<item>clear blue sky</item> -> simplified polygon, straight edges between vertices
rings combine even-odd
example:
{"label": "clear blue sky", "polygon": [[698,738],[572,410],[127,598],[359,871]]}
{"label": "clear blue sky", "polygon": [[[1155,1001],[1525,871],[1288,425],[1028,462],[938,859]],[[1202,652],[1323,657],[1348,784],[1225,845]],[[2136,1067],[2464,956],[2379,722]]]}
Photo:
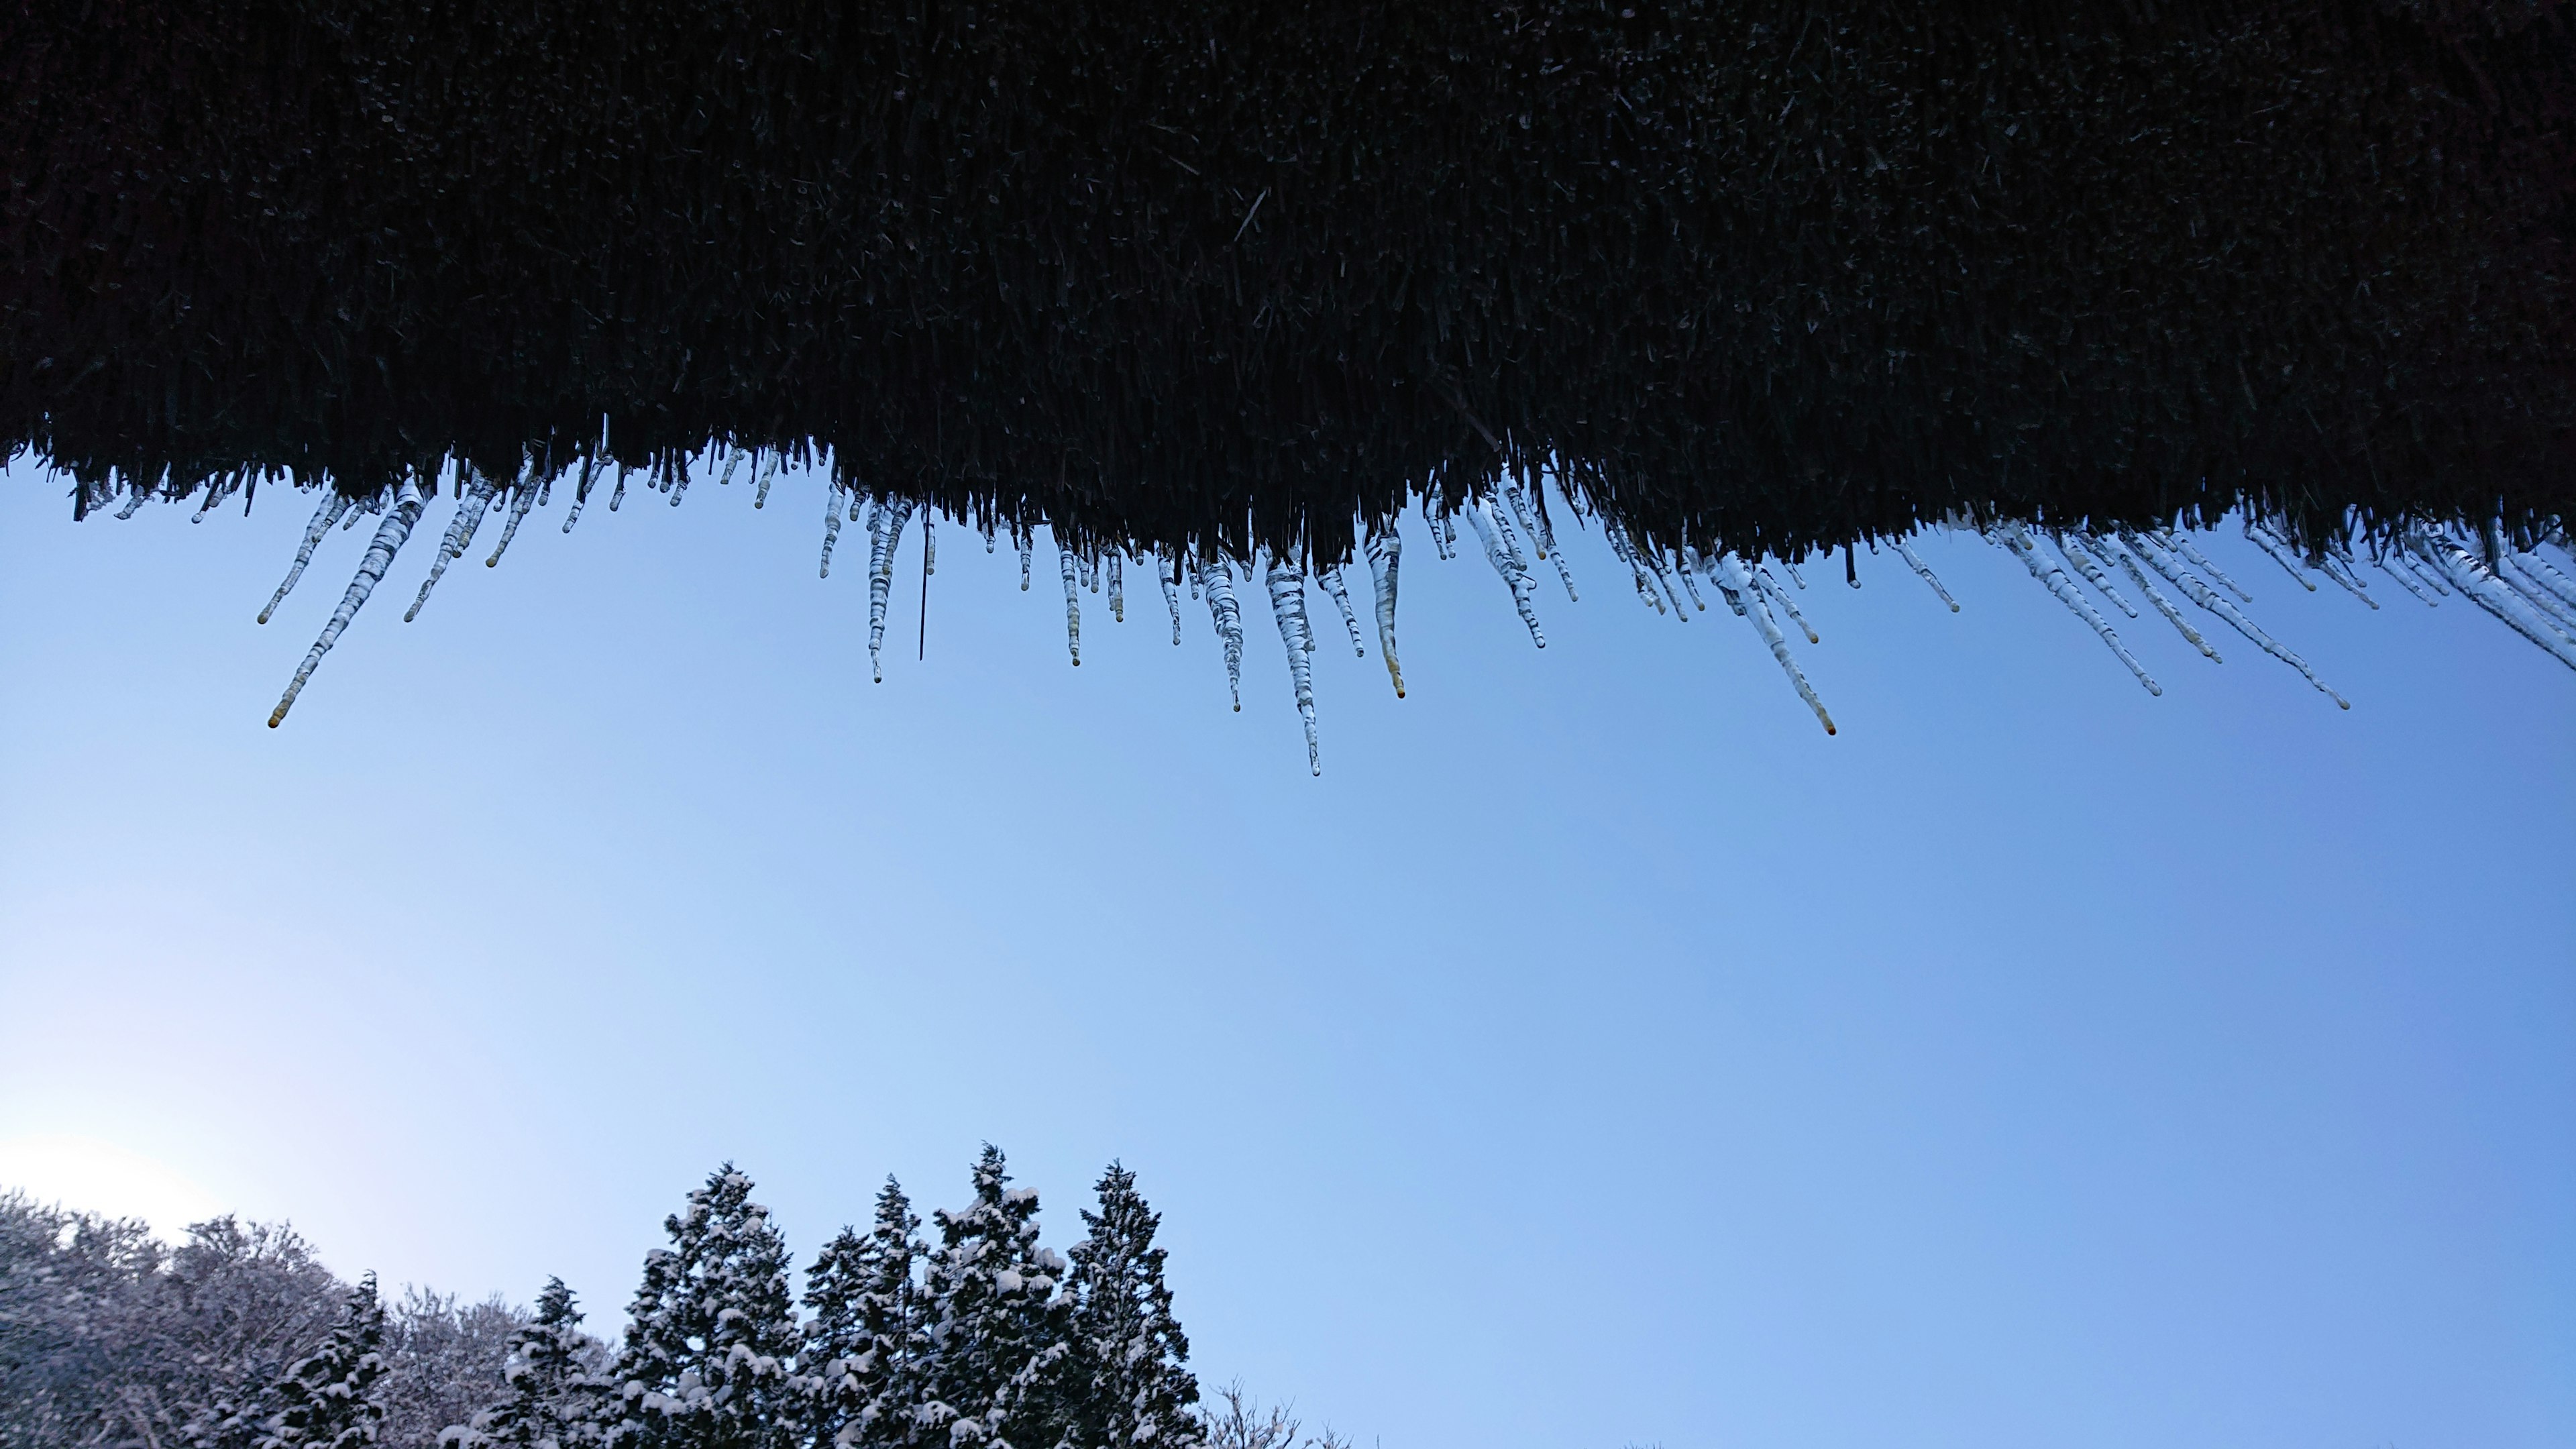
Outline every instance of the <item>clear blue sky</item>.
{"label": "clear blue sky", "polygon": [[895,1171],[927,1206],[958,1202],[978,1143],[1002,1144],[1060,1246],[1101,1163],[1123,1158],[1161,1210],[1198,1367],[1386,1446],[2558,1446],[2576,1428],[2576,676],[2469,608],[2305,595],[2232,535],[2209,545],[2259,596],[2255,613],[2355,701],[2348,715],[2222,630],[2214,668],[2151,620],[2124,627],[2167,690],[2153,700],[2005,555],[1965,537],[1923,545],[1967,610],[1952,616],[1889,557],[1805,595],[1825,642],[1799,651],[1844,731],[1825,738],[1742,622],[1713,612],[1680,626],[1637,605],[1595,534],[1570,540],[1582,604],[1542,580],[1549,649],[1534,652],[1481,559],[1437,563],[1416,526],[1406,564],[1403,702],[1329,624],[1316,659],[1326,775],[1308,779],[1275,630],[1250,607],[1244,713],[1233,715],[1203,609],[1176,651],[1149,580],[1121,627],[1087,594],[1084,667],[1068,668],[1048,545],[1026,595],[1011,557],[947,528],[921,665],[908,547],[882,687],[867,682],[863,532],[817,582],[818,485],[792,481],[755,514],[742,485],[530,522],[499,569],[459,563],[417,623],[401,624],[446,504],[278,732],[265,716],[355,564],[365,532],[336,534],[277,623],[253,626],[309,510],[283,494],[193,527],[182,508],[72,525],[59,486],[20,465],[0,490],[0,1138],[83,1137],[143,1156],[247,1214],[293,1217],[340,1270],[523,1299],[558,1272],[613,1324],[663,1217],[718,1159],[739,1161],[805,1256]]}

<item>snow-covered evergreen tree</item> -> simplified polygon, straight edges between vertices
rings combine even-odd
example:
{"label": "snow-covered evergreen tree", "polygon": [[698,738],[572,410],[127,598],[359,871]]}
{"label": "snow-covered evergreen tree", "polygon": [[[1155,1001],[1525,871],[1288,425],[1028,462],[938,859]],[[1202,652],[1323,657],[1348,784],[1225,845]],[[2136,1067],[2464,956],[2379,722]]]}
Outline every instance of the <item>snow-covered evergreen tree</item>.
{"label": "snow-covered evergreen tree", "polygon": [[916,1236],[921,1222],[891,1176],[878,1195],[874,1225],[865,1236],[847,1228],[821,1251],[809,1272],[805,1304],[811,1311],[803,1362],[810,1364],[809,1434],[816,1449],[855,1449],[859,1446],[910,1445],[918,1440],[910,1408],[917,1400],[915,1379],[923,1337],[923,1298],[913,1278],[914,1261],[926,1251]]}
{"label": "snow-covered evergreen tree", "polygon": [[1152,1243],[1160,1220],[1136,1191],[1134,1175],[1113,1161],[1097,1184],[1099,1211],[1082,1213],[1089,1230],[1084,1242],[1071,1250],[1070,1286],[1075,1300],[1075,1382],[1073,1436],[1078,1449],[1199,1449],[1205,1438],[1195,1407],[1201,1395],[1195,1376],[1187,1367],[1188,1343],[1172,1311],[1172,1295],[1163,1277],[1166,1251]]}
{"label": "snow-covered evergreen tree", "polygon": [[672,1246],[649,1254],[615,1375],[620,1402],[609,1440],[623,1449],[792,1449],[800,1416],[791,1384],[800,1337],[788,1283],[788,1254],[765,1209],[749,1200],[751,1181],[727,1163],[690,1197],[684,1212],[665,1220]]}
{"label": "snow-covered evergreen tree", "polygon": [[552,1278],[540,1295],[535,1315],[511,1336],[502,1373],[507,1388],[499,1400],[474,1417],[470,1425],[449,1427],[440,1440],[454,1449],[587,1449],[600,1443],[606,1432],[609,1382],[593,1369],[602,1353],[600,1343],[580,1328],[583,1319],[571,1291],[557,1278]]}
{"label": "snow-covered evergreen tree", "polygon": [[382,1408],[375,1390],[383,1372],[384,1313],[373,1274],[368,1275],[351,1292],[336,1323],[315,1352],[291,1367],[275,1387],[281,1407],[260,1449],[364,1449],[375,1444]]}
{"label": "snow-covered evergreen tree", "polygon": [[1070,1426],[1066,1377],[1071,1325],[1068,1301],[1056,1291],[1066,1268],[1060,1256],[1037,1245],[1037,1193],[1008,1187],[1003,1155],[988,1143],[974,1171],[975,1200],[962,1211],[936,1213],[942,1244],[932,1253],[926,1283],[928,1357],[915,1419],[925,1438],[942,1438],[955,1449],[1051,1449]]}

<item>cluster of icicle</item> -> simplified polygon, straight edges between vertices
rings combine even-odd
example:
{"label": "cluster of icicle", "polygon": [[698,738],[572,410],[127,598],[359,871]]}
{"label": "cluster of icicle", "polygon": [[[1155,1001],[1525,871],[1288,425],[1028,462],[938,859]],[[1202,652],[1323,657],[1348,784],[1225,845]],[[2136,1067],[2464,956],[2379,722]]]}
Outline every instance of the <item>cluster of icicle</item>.
{"label": "cluster of icicle", "polygon": [[[2342,708],[2349,704],[2242,609],[2254,596],[2178,531],[2061,531],[2006,520],[1970,528],[2023,564],[2033,580],[2083,622],[2152,695],[2163,690],[2124,642],[2096,598],[2130,620],[2144,617],[2135,596],[2213,663],[2221,654],[2176,601],[2175,594],[2298,673]],[[2421,525],[2374,543],[2366,560],[2345,544],[2308,556],[2260,520],[2245,521],[2245,536],[2309,592],[2322,579],[2376,610],[2365,566],[2429,607],[2456,596],[2493,615],[2564,664],[2576,669],[2576,579],[2539,553]],[[1278,556],[1246,561],[1112,550],[1088,555],[1057,545],[1069,654],[1081,664],[1081,593],[1106,591],[1113,618],[1124,622],[1126,565],[1150,565],[1167,606],[1175,646],[1182,640],[1182,590],[1207,606],[1238,712],[1245,625],[1235,583],[1259,578],[1283,645],[1313,773],[1322,773],[1310,659],[1318,639],[1308,617],[1306,565]],[[1683,620],[1707,608],[1702,582],[1754,631],[1829,735],[1836,726],[1792,653],[1789,632],[1820,642],[1793,594],[1808,587],[1796,563],[1686,546],[1664,551],[1639,546],[1615,521],[1602,520],[1608,544],[1645,605]],[[1494,493],[1439,510],[1426,497],[1421,518],[1441,559],[1460,556],[1462,518],[1537,647],[1545,648],[1533,563],[1551,563],[1570,601],[1579,595],[1543,506],[1509,480]],[[287,576],[258,618],[269,620],[335,524],[346,530],[368,515],[381,519],[353,579],[271,715],[274,728],[382,579],[428,506],[420,481],[410,478],[389,493],[357,502],[331,492],[313,516]],[[818,572],[827,579],[844,522],[868,528],[869,653],[878,680],[898,542],[916,513],[922,517],[924,591],[936,560],[932,512],[900,497],[871,497],[833,481],[827,496]],[[405,621],[416,618],[450,563],[466,553],[489,512],[505,507],[506,519],[486,566],[496,566],[529,511],[547,503],[551,481],[532,476],[505,484],[460,466],[453,471],[456,506]],[[1405,694],[1394,629],[1403,539],[1392,522],[1363,530],[1378,646],[1397,696]],[[1310,572],[1334,604],[1357,655],[1367,648],[1341,567]],[[756,481],[755,507],[764,507],[781,460],[727,453],[717,481],[729,485],[746,460]],[[1892,550],[1954,613],[1961,606],[1912,546],[1897,538]],[[561,528],[572,531],[599,476],[585,464]],[[687,489],[688,470],[659,472],[653,485],[676,506]],[[1013,528],[1024,590],[1031,587],[1034,533]],[[210,486],[199,519],[234,490]],[[620,508],[627,488],[621,472],[607,506]],[[2565,554],[2570,541],[2563,528],[2547,541]],[[141,492],[117,516],[131,516]]]}

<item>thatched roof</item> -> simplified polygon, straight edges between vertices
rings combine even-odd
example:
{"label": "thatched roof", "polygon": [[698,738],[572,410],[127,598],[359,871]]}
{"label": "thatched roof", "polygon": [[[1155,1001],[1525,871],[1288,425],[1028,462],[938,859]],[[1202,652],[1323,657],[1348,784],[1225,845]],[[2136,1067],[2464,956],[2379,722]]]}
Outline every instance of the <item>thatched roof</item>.
{"label": "thatched roof", "polygon": [[2563,1],[2366,0],[1747,3],[1096,3],[1092,0],[18,0],[0,15],[0,446],[27,446],[86,481],[77,500],[266,472],[371,494],[451,453],[502,479],[601,458],[665,468],[713,441],[821,452],[857,487],[1113,545],[1347,555],[1355,528],[1431,488],[1450,500],[1542,459],[1644,541],[1792,555],[1962,512],[2064,523],[2161,524],[2250,502],[2299,536],[2408,517],[2518,527],[2576,510],[2576,8]]}

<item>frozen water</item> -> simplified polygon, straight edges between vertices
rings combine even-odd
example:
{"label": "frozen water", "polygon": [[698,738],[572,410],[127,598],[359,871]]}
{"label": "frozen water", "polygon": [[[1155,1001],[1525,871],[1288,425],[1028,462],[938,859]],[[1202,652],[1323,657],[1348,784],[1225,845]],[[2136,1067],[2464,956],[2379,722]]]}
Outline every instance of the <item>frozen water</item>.
{"label": "frozen water", "polygon": [[[1893,547],[1900,557],[1954,613],[1960,611],[1960,605],[1949,593],[1937,576],[1902,538],[1893,541]],[[1797,577],[1795,570],[1791,568],[1793,579]]]}
{"label": "frozen water", "polygon": [[2086,601],[2051,558],[2041,553],[2034,541],[2018,523],[2008,522],[1998,525],[1990,537],[2013,553],[2048,591],[2086,623],[2151,694],[2160,695],[2162,689],[2121,642],[2110,624]]}
{"label": "frozen water", "polygon": [[1265,580],[1273,611],[1288,657],[1293,689],[1308,749],[1311,774],[1320,776],[1319,742],[1311,676],[1312,638],[1305,607],[1303,575],[1274,556],[1267,570]]}
{"label": "frozen water", "polygon": [[1403,699],[1405,692],[1396,645],[1395,620],[1402,545],[1400,536],[1391,522],[1383,532],[1371,529],[1362,548],[1371,568],[1375,616],[1383,659],[1398,697]]}
{"label": "frozen water", "polygon": [[1365,647],[1342,571],[1338,566],[1321,572],[1317,577],[1332,599],[1345,623],[1356,656],[1365,657]]}
{"label": "frozen water", "polygon": [[268,726],[275,729],[284,719],[307,681],[371,594],[411,532],[423,508],[423,498],[415,481],[406,477],[338,607],[328,621],[272,713]]}
{"label": "frozen water", "polygon": [[1532,597],[1534,590],[1528,571],[1487,500],[1479,498],[1470,500],[1465,510],[1468,519],[1483,546],[1488,561],[1507,585],[1515,607],[1537,647],[1545,649],[1546,639],[1535,614]]}
{"label": "frozen water", "polygon": [[2341,708],[2349,709],[2349,702],[2322,681],[2305,661],[2279,644],[2214,589],[2183,568],[2157,544],[2153,536],[2124,532],[2120,539],[2130,551],[2177,586],[2196,604],[2222,618],[2257,646],[2292,667]]}
{"label": "frozen water", "polygon": [[[308,565],[319,543],[335,521],[350,513],[351,501],[334,487],[326,486],[326,495],[309,523],[289,571],[269,602],[257,615],[257,622],[264,625],[293,588]],[[146,495],[139,489],[134,496],[138,500]]]}

